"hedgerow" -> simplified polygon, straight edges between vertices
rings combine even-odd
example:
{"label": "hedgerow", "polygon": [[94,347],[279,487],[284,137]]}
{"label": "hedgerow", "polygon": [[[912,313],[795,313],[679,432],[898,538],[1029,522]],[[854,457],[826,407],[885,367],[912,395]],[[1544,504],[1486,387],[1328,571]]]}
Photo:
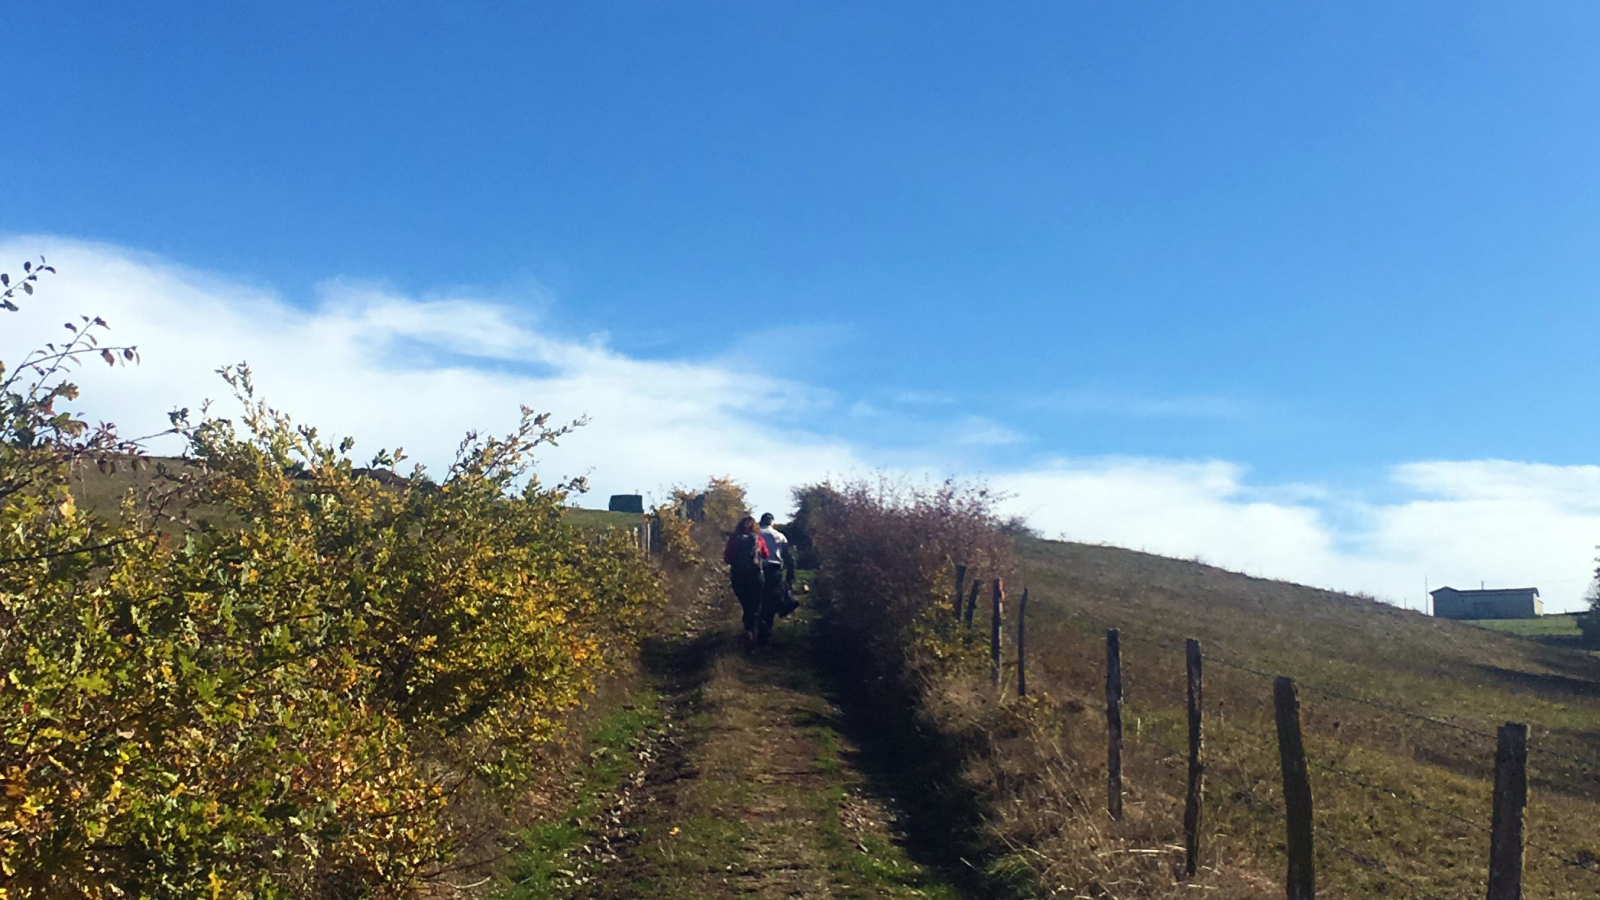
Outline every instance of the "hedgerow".
{"label": "hedgerow", "polygon": [[105,323],[89,318],[69,340],[0,372],[0,799],[0,897],[397,897],[440,871],[459,843],[458,796],[515,785],[528,774],[536,751],[599,678],[631,656],[638,630],[661,596],[658,574],[620,533],[593,540],[565,523],[561,511],[574,484],[544,485],[532,472],[534,451],[568,433],[527,409],[509,436],[467,436],[448,472],[435,482],[420,467],[404,479],[391,473],[401,454],[379,454],[369,469],[353,464],[349,440],[333,443],[260,400],[244,366],[223,371],[241,409],[237,416],[173,414],[173,432],[186,442],[185,466],[161,474],[147,491],[129,493],[118,516],[100,517],[78,507],[69,486],[73,467],[148,465],[109,425],[94,429],[55,406],[77,398],[64,373],[79,359],[136,360],[136,350],[97,345]]}
{"label": "hedgerow", "polygon": [[1014,565],[1012,544],[994,510],[997,498],[982,486],[946,482],[920,486],[884,480],[814,484],[795,490],[798,512],[789,526],[820,564],[819,587],[832,603],[834,621],[868,645],[874,657],[896,671],[938,663],[938,668],[971,668],[981,656],[958,632],[952,579],[955,565],[966,565],[974,578],[1005,577]]}

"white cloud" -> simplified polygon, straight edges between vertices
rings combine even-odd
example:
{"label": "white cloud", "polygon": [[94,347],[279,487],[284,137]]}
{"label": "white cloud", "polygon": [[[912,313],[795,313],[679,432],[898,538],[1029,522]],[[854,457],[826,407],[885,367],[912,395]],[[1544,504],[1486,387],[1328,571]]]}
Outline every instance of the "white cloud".
{"label": "white cloud", "polygon": [[1015,444],[1025,441],[1026,436],[991,419],[980,416],[967,416],[957,423],[955,430],[957,444],[969,447],[994,447]]}
{"label": "white cloud", "polygon": [[639,490],[657,494],[677,482],[700,484],[710,475],[734,474],[747,484],[759,508],[788,509],[788,486],[801,481],[868,468],[847,443],[776,423],[822,402],[814,389],[740,367],[688,360],[648,361],[627,358],[598,339],[572,339],[544,332],[509,306],[464,297],[413,299],[373,285],[334,280],[320,285],[314,304],[302,308],[267,290],[231,283],[120,248],[49,238],[19,238],[0,243],[0,260],[14,261],[44,253],[59,270],[0,334],[0,358],[16,359],[27,349],[63,335],[59,323],[81,312],[108,319],[113,340],[139,345],[143,364],[111,372],[91,365],[79,373],[89,416],[118,422],[125,434],[156,432],[165,422],[165,411],[226,392],[214,370],[242,359],[251,363],[258,388],[269,401],[329,433],[358,437],[357,456],[395,445],[436,471],[447,465],[462,434],[469,430],[502,431],[513,427],[520,404],[551,412],[559,421],[587,415],[590,424],[541,456],[545,478],[590,473],[599,503],[607,493]]}
{"label": "white cloud", "polygon": [[1343,590],[1368,592],[1399,605],[1420,608],[1426,587],[1538,586],[1550,612],[1578,608],[1594,567],[1595,545],[1600,539],[1600,468],[1555,466],[1505,461],[1443,461],[1402,464],[1390,470],[1391,487],[1403,495],[1389,503],[1363,503],[1311,486],[1252,488],[1242,467],[1227,463],[1120,458],[1064,461],[992,478],[995,486],[1016,496],[1008,504],[1048,535],[1109,543],[1177,557],[1193,557],[1248,573]]}
{"label": "white cloud", "polygon": [[[729,473],[747,484],[758,509],[786,510],[791,485],[884,465],[933,475],[970,470],[987,453],[1028,440],[1003,422],[967,416],[943,398],[895,398],[924,408],[918,416],[758,372],[735,352],[713,360],[630,358],[597,336],[572,337],[553,332],[522,310],[555,302],[535,289],[529,303],[467,295],[409,297],[373,283],[329,280],[302,306],[267,289],[229,281],[116,247],[51,238],[0,240],[0,264],[46,253],[61,270],[0,331],[0,359],[14,360],[27,349],[61,336],[60,323],[82,312],[107,318],[115,340],[140,345],[143,365],[111,371],[91,366],[80,372],[89,415],[119,422],[127,434],[158,430],[168,409],[223,394],[216,367],[247,359],[266,398],[327,433],[356,435],[358,456],[398,445],[436,470],[447,464],[463,432],[508,430],[522,403],[564,419],[587,414],[592,424],[544,455],[545,477],[591,473],[597,502],[610,492],[653,491]],[[1399,499],[1375,504],[1320,484],[1250,484],[1245,467],[1224,461],[1102,458],[1051,460],[989,475],[994,486],[1017,495],[1009,504],[1046,533],[1207,560],[1240,571],[1377,595],[1409,606],[1419,605],[1425,576],[1435,586],[1536,584],[1552,609],[1575,607],[1586,584],[1600,530],[1600,469],[1499,461],[1424,461],[1394,466],[1383,489]],[[1131,406],[1143,415],[1230,415],[1237,408],[1203,399]],[[852,441],[834,430],[877,425],[882,442]],[[1099,394],[1078,407],[1130,411],[1124,400]]]}
{"label": "white cloud", "polygon": [[1091,388],[1075,388],[1021,398],[1020,405],[1025,408],[1045,410],[1073,415],[1102,415],[1138,418],[1215,419],[1237,419],[1248,413],[1252,406],[1234,398],[1201,395],[1168,397],[1153,397],[1117,391]]}

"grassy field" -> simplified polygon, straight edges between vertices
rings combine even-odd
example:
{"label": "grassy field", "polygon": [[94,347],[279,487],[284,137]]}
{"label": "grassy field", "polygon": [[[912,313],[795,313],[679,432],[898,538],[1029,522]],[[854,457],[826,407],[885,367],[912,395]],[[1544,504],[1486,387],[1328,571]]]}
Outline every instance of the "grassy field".
{"label": "grassy field", "polygon": [[1506,619],[1465,620],[1464,623],[1496,631],[1528,637],[1565,637],[1578,636],[1582,634],[1578,626],[1576,614],[1552,614],[1537,617]]}
{"label": "grassy field", "polygon": [[635,513],[612,512],[604,510],[569,507],[566,512],[567,518],[580,528],[602,531],[611,527],[636,525],[644,521],[644,517]]}
{"label": "grassy field", "polygon": [[1104,630],[1121,628],[1128,709],[1128,821],[1108,829],[1123,853],[1150,853],[1155,867],[1172,865],[1180,839],[1184,765],[1184,638],[1198,638],[1206,656],[1208,787],[1206,862],[1211,865],[1253,867],[1275,879],[1281,871],[1280,783],[1271,709],[1271,675],[1293,675],[1300,685],[1316,803],[1319,885],[1325,897],[1470,896],[1484,891],[1495,729],[1506,720],[1530,724],[1527,895],[1546,899],[1600,896],[1600,660],[1595,654],[1406,611],[1364,599],[1116,548],[1024,539],[1013,596],[1030,587],[1030,682],[1078,710],[1063,730],[1063,752],[1081,762],[1080,792],[1103,797]]}
{"label": "grassy field", "polygon": [[[192,467],[182,459],[153,457],[143,461],[137,469],[124,463],[114,471],[103,472],[88,464],[75,467],[70,487],[77,503],[82,507],[99,515],[113,517],[117,515],[121,502],[130,490],[145,491],[163,479],[191,472]],[[605,510],[568,507],[568,519],[580,528],[597,532],[613,527],[637,525],[644,519],[638,514],[610,512]],[[191,514],[200,518],[205,518],[205,510],[192,510]]]}

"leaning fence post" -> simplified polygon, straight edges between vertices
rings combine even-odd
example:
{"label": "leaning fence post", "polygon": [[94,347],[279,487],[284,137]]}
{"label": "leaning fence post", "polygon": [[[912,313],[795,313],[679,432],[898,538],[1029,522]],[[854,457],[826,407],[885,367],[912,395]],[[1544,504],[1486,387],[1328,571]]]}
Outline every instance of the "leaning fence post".
{"label": "leaning fence post", "polygon": [[1002,579],[996,578],[993,583],[991,629],[991,644],[990,648],[991,664],[991,683],[997,687],[1000,683],[1001,659],[1001,621],[1002,605],[1004,593]]}
{"label": "leaning fence post", "polygon": [[1018,606],[1017,643],[1016,649],[1017,663],[1018,697],[1026,697],[1027,691],[1025,660],[1026,656],[1025,643],[1026,633],[1025,629],[1026,613],[1030,591],[1025,587]]}
{"label": "leaning fence post", "polygon": [[965,615],[965,626],[969,633],[973,625],[974,616],[982,582],[974,578],[969,595]]}
{"label": "leaning fence post", "polygon": [[1113,819],[1121,820],[1123,811],[1122,796],[1122,682],[1119,629],[1111,628],[1106,633],[1107,670],[1106,681],[1106,708],[1108,747],[1108,812]]}
{"label": "leaning fence post", "polygon": [[957,563],[955,567],[955,591],[954,608],[955,618],[959,621],[961,614],[962,602],[967,571],[967,564]]}
{"label": "leaning fence post", "polygon": [[1187,696],[1189,735],[1188,778],[1184,819],[1185,841],[1185,873],[1189,876],[1196,875],[1200,853],[1200,826],[1202,810],[1203,775],[1204,771],[1202,723],[1203,699],[1200,642],[1191,638],[1186,641]]}
{"label": "leaning fence post", "polygon": [[1524,849],[1524,813],[1527,792],[1526,773],[1527,739],[1528,728],[1525,724],[1507,723],[1499,728],[1496,754],[1487,900],[1520,900]]}
{"label": "leaning fence post", "polygon": [[1293,679],[1279,676],[1274,683],[1275,710],[1286,813],[1287,859],[1286,894],[1288,900],[1313,900],[1315,893],[1312,811],[1312,797],[1301,730],[1297,691]]}

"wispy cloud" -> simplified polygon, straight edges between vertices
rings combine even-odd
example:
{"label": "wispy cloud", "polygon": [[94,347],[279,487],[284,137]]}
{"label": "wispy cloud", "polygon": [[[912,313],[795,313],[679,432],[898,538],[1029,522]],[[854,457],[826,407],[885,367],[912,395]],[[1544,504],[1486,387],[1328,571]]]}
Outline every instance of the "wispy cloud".
{"label": "wispy cloud", "polygon": [[993,447],[1006,446],[1021,443],[1027,439],[1025,435],[988,418],[980,416],[967,416],[956,423],[953,431],[957,445],[971,447]]}
{"label": "wispy cloud", "polygon": [[[0,359],[60,336],[60,322],[80,311],[107,317],[118,340],[141,345],[144,365],[116,372],[90,366],[82,372],[88,414],[122,423],[129,433],[160,426],[168,409],[218,395],[217,366],[248,359],[267,398],[328,433],[354,435],[361,453],[398,445],[436,469],[447,462],[463,431],[509,429],[523,402],[561,418],[589,417],[591,424],[545,455],[546,476],[591,473],[598,493],[663,489],[727,473],[748,483],[757,508],[783,511],[793,484],[882,468],[928,477],[984,471],[995,486],[1014,495],[1009,506],[1048,534],[1206,560],[1251,573],[1373,594],[1416,607],[1424,584],[1535,584],[1554,608],[1575,606],[1587,582],[1600,529],[1600,468],[1505,461],[1415,461],[1394,466],[1383,482],[1358,491],[1313,483],[1256,483],[1242,464],[1221,460],[1048,457],[996,469],[994,458],[1016,459],[1035,442],[1000,418],[966,415],[960,399],[879,392],[846,398],[754,365],[736,352],[713,360],[665,352],[646,360],[616,350],[603,335],[564,335],[518,305],[462,291],[410,297],[380,284],[329,279],[304,303],[293,303],[268,288],[238,283],[120,248],[53,238],[0,240],[0,262],[47,253],[61,271],[20,314],[5,317]],[[1246,405],[1210,399],[1141,400],[1111,393],[1077,392],[1053,398],[1066,407],[1110,415],[1217,417],[1255,413]]]}
{"label": "wispy cloud", "polygon": [[1139,418],[1233,419],[1249,415],[1254,409],[1252,404],[1235,398],[1203,395],[1168,397],[1157,397],[1093,388],[1076,388],[1021,398],[1018,403],[1025,408],[1073,415],[1096,416],[1117,416]]}

